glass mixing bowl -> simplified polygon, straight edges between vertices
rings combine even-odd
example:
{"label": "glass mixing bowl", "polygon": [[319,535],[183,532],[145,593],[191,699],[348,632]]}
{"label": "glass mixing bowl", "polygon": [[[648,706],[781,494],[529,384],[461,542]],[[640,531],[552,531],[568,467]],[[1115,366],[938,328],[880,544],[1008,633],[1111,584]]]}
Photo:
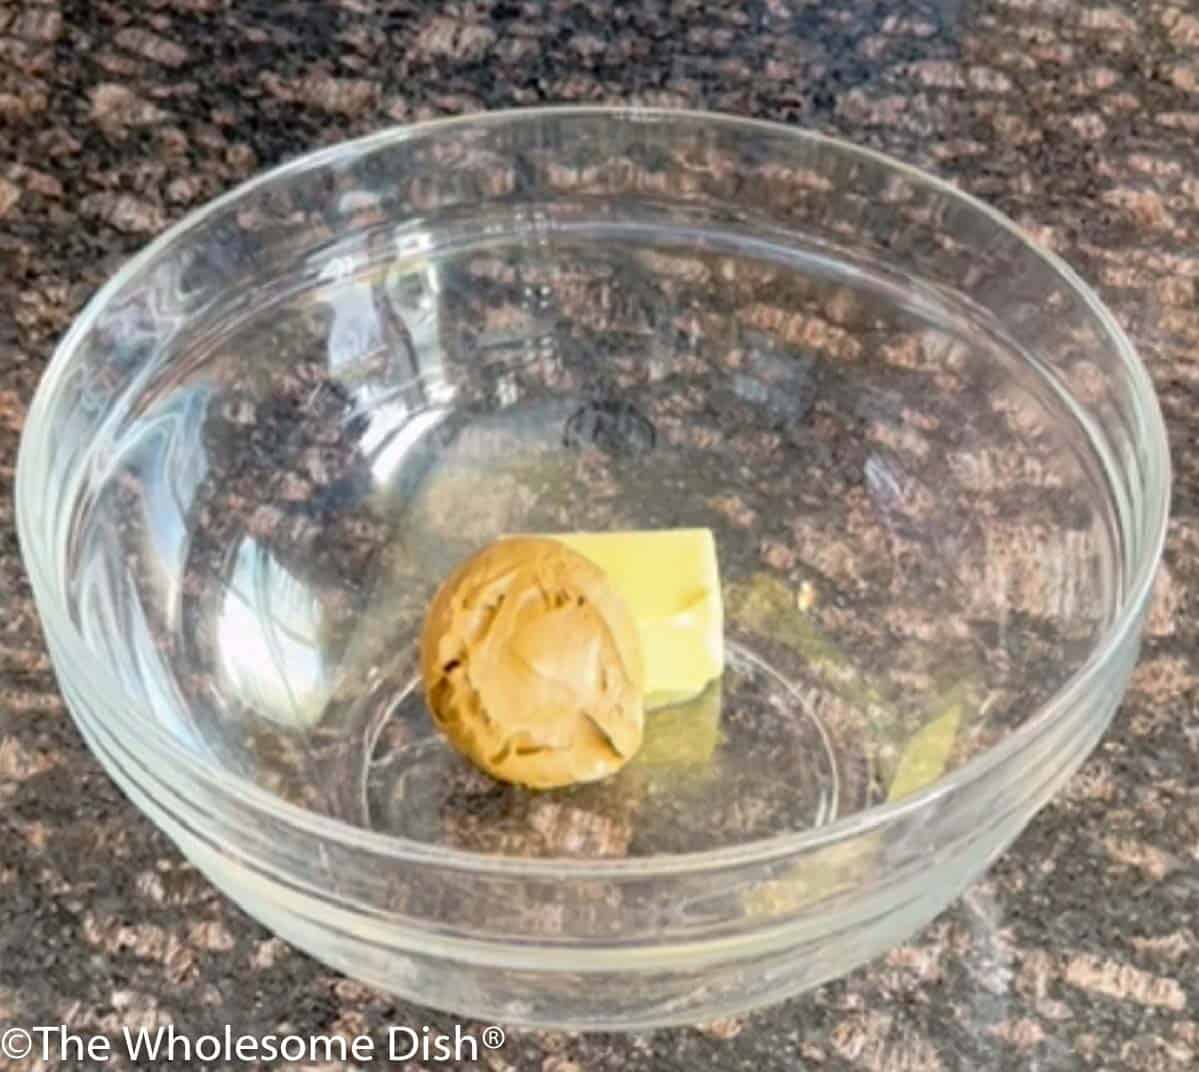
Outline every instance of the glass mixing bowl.
{"label": "glass mixing bowl", "polygon": [[[1166,522],[1169,474],[1164,429],[1149,379],[1115,321],[1074,273],[990,209],[938,180],[856,146],[769,123],[675,111],[579,108],[489,114],[392,130],[296,160],[220,198],[155,241],[97,295],[60,345],[29,416],[17,472],[20,534],[60,685],[86,740],[123,789],[218,887],[278,934],[346,973],[424,1004],[509,1023],[627,1029],[700,1020],[779,999],[842,973],[909,935],[977,877],[1082,761],[1113,716],[1131,669]],[[710,527],[718,544],[726,619],[725,676],[695,701],[649,715],[644,750],[615,778],[540,794],[499,785],[468,768],[432,730],[417,678],[417,639],[430,594],[460,558],[503,533]]]}

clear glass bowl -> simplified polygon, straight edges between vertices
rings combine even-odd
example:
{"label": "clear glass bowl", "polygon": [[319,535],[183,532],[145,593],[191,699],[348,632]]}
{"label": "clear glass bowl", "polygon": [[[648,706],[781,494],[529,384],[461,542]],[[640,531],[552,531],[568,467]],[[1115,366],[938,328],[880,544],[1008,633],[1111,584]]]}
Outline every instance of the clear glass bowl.
{"label": "clear glass bowl", "polygon": [[[842,973],[909,935],[979,874],[1088,754],[1114,713],[1132,667],[1168,512],[1168,447],[1149,379],[1111,315],[1068,268],[991,210],[943,183],[869,151],[783,126],[672,110],[553,109],[478,116],[390,131],[294,161],[217,200],[155,241],[96,296],[62,343],[33,405],[18,466],[19,531],[60,684],[87,742],[126,792],[215,884],[278,934],[349,974],[428,1005],[511,1023],[623,1029],[693,1021],[776,1000]],[[709,526],[719,546],[729,657],[724,679],[693,703],[651,714],[643,753],[608,782],[540,794],[500,786],[468,769],[432,731],[416,677],[416,640],[429,596],[455,561],[501,533]]]}

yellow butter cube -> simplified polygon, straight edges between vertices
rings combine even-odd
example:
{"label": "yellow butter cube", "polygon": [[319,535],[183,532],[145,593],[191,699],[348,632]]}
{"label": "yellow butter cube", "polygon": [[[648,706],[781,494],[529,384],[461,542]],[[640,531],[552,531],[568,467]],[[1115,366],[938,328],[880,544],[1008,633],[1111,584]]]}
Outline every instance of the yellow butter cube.
{"label": "yellow butter cube", "polygon": [[628,605],[638,628],[645,671],[645,707],[649,709],[682,702],[697,696],[710,681],[724,673],[723,610],[715,544],[711,531],[704,528],[629,532],[549,534],[600,567]]}

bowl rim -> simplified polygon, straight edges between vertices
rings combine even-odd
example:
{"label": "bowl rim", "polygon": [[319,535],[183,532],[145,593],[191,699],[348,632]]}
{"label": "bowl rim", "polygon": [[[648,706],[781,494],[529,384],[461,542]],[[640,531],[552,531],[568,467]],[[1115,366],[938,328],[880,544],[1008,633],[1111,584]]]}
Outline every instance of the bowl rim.
{"label": "bowl rim", "polygon": [[109,697],[104,714],[118,723],[119,737],[134,728],[131,702],[102,660],[94,659],[67,611],[58,585],[53,582],[48,542],[38,538],[38,477],[34,470],[35,440],[48,438],[48,410],[77,347],[109,302],[130,280],[194,228],[251,192],[323,167],[331,162],[454,128],[519,126],[548,120],[605,119],[620,123],[693,123],[758,132],[820,147],[861,161],[938,192],[987,219],[1052,268],[1102,327],[1132,391],[1146,489],[1142,527],[1146,535],[1118,610],[1083,662],[1048,700],[998,742],[909,797],[875,805],[814,829],[780,833],[719,848],[637,858],[584,859],[503,857],[424,843],[363,828],[302,808],[195,755],[151,716],[136,722],[138,743],[161,761],[177,765],[218,793],[307,835],[399,862],[419,862],[482,875],[514,875],[551,881],[669,876],[766,863],[861,836],[927,807],[937,799],[974,782],[1026,746],[1077,704],[1137,627],[1150,598],[1166,538],[1171,492],[1171,465],[1164,421],[1152,381],[1129,338],[1096,293],[1070,266],[1004,214],[945,180],[879,151],[840,138],[778,121],[703,110],[629,105],[552,105],[476,112],[395,126],[305,153],[257,175],[185,215],[139,251],[93,295],[54,350],[29,408],[18,452],[14,493],[18,536],[43,627],[73,674],[77,672],[98,697]]}

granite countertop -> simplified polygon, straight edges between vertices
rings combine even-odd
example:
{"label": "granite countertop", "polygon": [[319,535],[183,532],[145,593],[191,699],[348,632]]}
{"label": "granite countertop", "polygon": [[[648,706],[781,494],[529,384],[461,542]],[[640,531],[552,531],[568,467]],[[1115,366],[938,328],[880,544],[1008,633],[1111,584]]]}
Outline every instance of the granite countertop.
{"label": "granite countertop", "polygon": [[[413,0],[143,0],[0,1],[0,584],[7,612],[0,630],[0,1027],[63,1024],[88,1035],[166,1023],[193,1037],[232,1025],[235,1033],[385,1032],[394,1023],[452,1029],[454,1018],[407,1005],[342,978],[273,938],[214,891],[120,794],[86,750],[54,685],[13,534],[12,473],[25,412],[55,342],[95,287],[163,226],[254,172],[317,145],[423,117],[545,102],[631,102],[702,107],[789,121],[848,136],[953,179],[1019,221],[1093,281],[1137,341],[1159,389],[1176,456],[1175,517],[1142,659],[1121,714],[1089,762],[980,884],[909,943],[847,979],[749,1017],[635,1037],[515,1031],[475,1068],[553,1072],[729,1068],[924,1072],[1003,1069],[1181,1070],[1199,1067],[1199,618],[1190,589],[1199,583],[1199,467],[1190,448],[1199,434],[1199,8],[1186,0],[923,0],[757,0],[737,5],[688,0],[502,2]],[[0,1069],[43,1067],[0,1058]]]}

